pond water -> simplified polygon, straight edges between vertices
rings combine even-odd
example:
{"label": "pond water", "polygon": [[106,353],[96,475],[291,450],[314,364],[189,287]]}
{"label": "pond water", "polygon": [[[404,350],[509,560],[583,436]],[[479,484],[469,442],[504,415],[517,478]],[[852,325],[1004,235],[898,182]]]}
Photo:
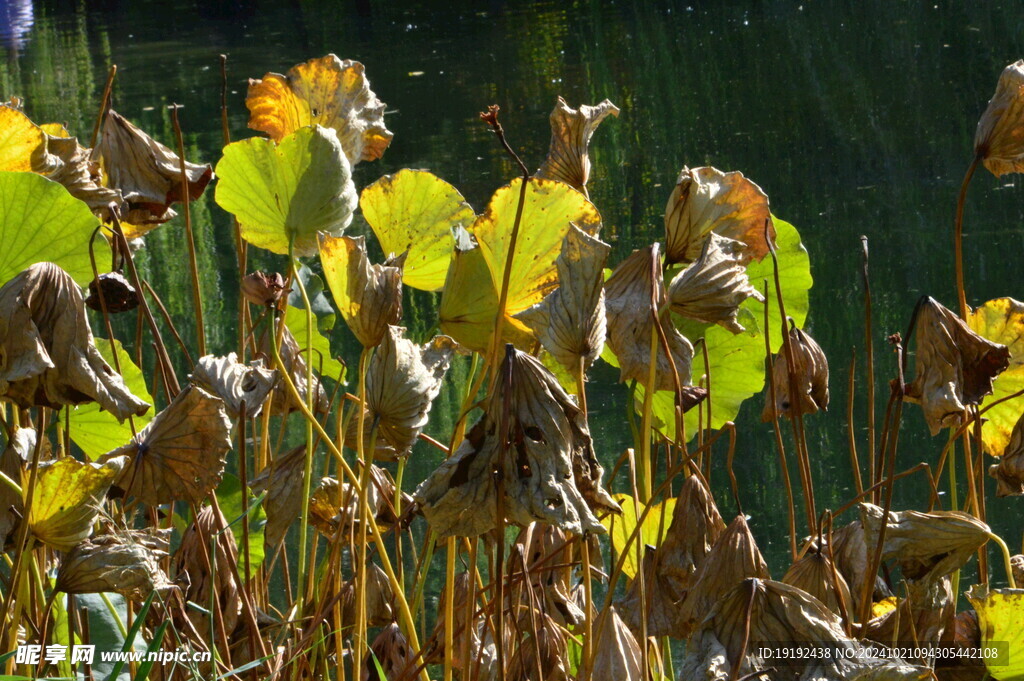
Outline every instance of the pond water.
{"label": "pond water", "polygon": [[[664,204],[681,167],[704,165],[743,172],[768,192],[774,213],[798,226],[811,258],[814,279],[808,328],[832,360],[832,411],[806,420],[819,508],[837,508],[853,494],[847,443],[847,373],[852,353],[864,367],[860,235],[870,241],[878,395],[883,401],[896,367],[884,337],[905,329],[915,302],[924,293],[955,306],[952,224],[957,187],[970,160],[974,128],[1003,66],[1024,54],[1024,17],[1018,3],[796,2],[669,3],[565,2],[410,3],[306,1],[209,3],[104,0],[86,3],[14,1],[0,3],[0,96],[20,95],[34,120],[65,122],[73,133],[89,140],[108,66],[118,64],[112,106],[165,143],[173,142],[167,105],[179,102],[190,160],[216,163],[221,142],[219,53],[228,54],[230,123],[233,137],[246,137],[245,81],[330,52],[364,62],[374,90],[388,105],[387,124],[396,137],[382,160],[357,166],[356,183],[360,188],[402,167],[427,168],[457,186],[477,210],[516,173],[476,114],[496,102],[512,144],[531,168],[541,164],[549,140],[548,115],[558,94],[575,106],[610,98],[623,112],[602,125],[592,144],[591,198],[600,210],[616,263],[635,248],[661,238]],[[1024,246],[1024,193],[1011,175],[1000,182],[984,171],[974,180],[967,207],[965,245],[969,302],[976,305],[998,295],[1024,296],[1019,256]],[[750,399],[740,414],[736,470],[745,510],[776,578],[788,566],[784,500],[771,428],[759,421],[761,396]],[[211,351],[222,353],[233,348],[238,290],[230,223],[208,192],[194,207]],[[147,235],[141,262],[187,340],[195,336],[180,220]],[[613,368],[598,362],[589,389],[592,428],[602,460],[612,462],[632,441],[626,419],[626,391]],[[918,407],[906,407],[897,468],[936,461],[945,439],[929,437]],[[1021,542],[1020,500],[996,500],[990,479],[989,516],[1013,548]],[[466,367],[460,364],[436,406],[432,432],[446,438]],[[406,322],[416,335],[434,326],[434,297],[415,293],[406,302]],[[866,462],[865,373],[858,367],[855,418],[859,452]],[[926,506],[927,486],[913,481],[898,484],[896,508]],[[439,459],[427,448],[417,451],[405,480],[421,480]],[[354,366],[358,348],[341,322],[333,332],[334,349]],[[717,467],[714,487],[724,514],[733,513],[723,468]],[[267,256],[253,266],[281,267]]]}

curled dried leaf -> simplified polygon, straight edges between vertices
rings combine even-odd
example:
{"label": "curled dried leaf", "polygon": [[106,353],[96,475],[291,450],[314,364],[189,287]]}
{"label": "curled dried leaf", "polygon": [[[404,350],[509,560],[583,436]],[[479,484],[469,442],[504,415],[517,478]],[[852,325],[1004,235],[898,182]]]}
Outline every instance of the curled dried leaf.
{"label": "curled dried leaf", "polygon": [[222,399],[229,415],[232,419],[238,419],[244,402],[247,417],[257,417],[262,410],[262,406],[277,383],[277,371],[264,368],[262,360],[256,360],[247,365],[237,361],[237,355],[232,352],[224,357],[207,355],[199,359],[191,376],[192,382]]}
{"label": "curled dried leaf", "polygon": [[[176,215],[169,207],[175,202],[184,200],[182,193],[181,159],[167,147],[153,139],[113,110],[109,110],[104,121],[101,138],[93,152],[93,157],[99,159],[106,173],[109,186],[119,190],[128,208],[128,212],[120,217],[135,225],[164,223]],[[212,167],[185,161],[185,172],[190,200],[197,200],[213,176]]]}
{"label": "curled dried leaf", "polygon": [[[22,452],[29,453],[35,446],[35,433],[34,429],[21,428],[16,430],[0,454],[0,471],[13,480],[19,480],[24,458]],[[0,484],[0,553],[5,549],[8,537],[13,536],[17,526],[24,514],[24,507],[21,495],[7,484]]]}
{"label": "curled dried leaf", "polygon": [[[89,295],[85,298],[85,303],[91,310],[102,311],[105,304],[107,312],[116,314],[136,309],[139,304],[139,297],[133,285],[120,272],[110,272],[101,274],[89,283]],[[102,302],[100,298],[102,293]]]}
{"label": "curled dried leaf", "polygon": [[[520,589],[520,607],[531,608],[531,599],[542,601],[541,609],[546,613],[561,627],[577,626],[585,620],[585,613],[573,599],[571,592],[571,578],[573,565],[579,563],[579,558],[574,555],[574,544],[570,539],[569,534],[557,527],[543,523],[531,523],[521,530],[514,545],[514,551],[521,551],[529,572],[530,582],[528,586]],[[519,565],[518,559],[513,559],[515,565]]]}
{"label": "curled dried leaf", "polygon": [[[309,500],[310,521],[322,533],[329,538],[346,537],[359,528],[360,504],[359,494],[355,487],[347,483],[340,483],[334,478],[324,476]],[[395,486],[384,469],[372,466],[367,502],[379,528],[383,531],[394,525],[398,520],[391,502],[395,495]]]}
{"label": "curled dried leaf", "polygon": [[793,563],[780,581],[801,589],[816,598],[831,611],[836,614],[851,612],[854,605],[848,583],[826,554],[826,550],[812,549]]}
{"label": "curled dried leaf", "polygon": [[477,536],[496,526],[496,474],[501,477],[506,518],[523,526],[538,520],[574,533],[605,532],[590,507],[618,511],[618,506],[601,485],[603,470],[595,457],[588,427],[578,406],[568,396],[551,373],[536,359],[509,346],[499,374],[503,377],[486,406],[484,417],[473,427],[455,454],[443,462],[417,489],[414,495],[432,528],[441,538],[454,535]]}
{"label": "curled dried leaf", "polygon": [[55,264],[43,262],[31,266],[6,283],[0,291],[0,395],[25,408],[40,406],[55,408],[94,401],[122,421],[130,415],[143,415],[150,406],[130,393],[121,377],[108,366],[94,345],[80,289],[66,272]]}
{"label": "curled dried leaf", "polygon": [[[481,647],[480,630],[486,624],[481,616],[476,615],[476,603],[473,604],[472,622],[470,625],[470,615],[467,611],[471,592],[470,573],[465,571],[454,575],[452,598],[453,619],[452,644],[453,652],[452,657],[453,667],[463,673],[463,652],[465,646],[470,646],[471,664]],[[437,617],[431,638],[440,643],[431,662],[443,661],[445,636],[445,617]],[[447,585],[444,586],[438,599],[439,609],[447,603]]]}
{"label": "curled dried leaf", "polygon": [[371,161],[381,157],[393,137],[384,124],[383,116],[386,106],[371,89],[362,63],[351,60],[341,60],[334,53],[293,66],[286,75],[268,73],[261,79],[250,79],[246,103],[250,111],[249,128],[267,133],[275,142],[304,126],[321,125],[335,130],[349,161],[353,166],[362,160]]}
{"label": "curled dried leaf", "polygon": [[690,589],[681,605],[681,616],[686,623],[687,635],[726,593],[748,578],[770,579],[768,568],[743,515],[738,515],[720,536],[692,576]]}
{"label": "curled dried leaf", "polygon": [[996,494],[1000,497],[1024,495],[1024,415],[1023,413],[1012,430],[1009,442],[998,463],[989,467],[989,474],[997,480]]}
{"label": "curled dried leaf", "polygon": [[533,177],[556,180],[569,185],[587,195],[586,186],[589,178],[591,165],[588,148],[592,135],[603,120],[609,115],[618,116],[619,110],[608,98],[595,106],[583,105],[577,110],[571,108],[560,95],[550,116],[552,135],[547,157]]}
{"label": "curled dried leaf", "polygon": [[614,606],[610,607],[599,616],[600,627],[594,632],[594,660],[590,678],[599,679],[612,679],[624,681],[643,681],[647,678],[643,668],[643,660],[640,646],[636,639],[619,616]]}
{"label": "curled dried leaf", "polygon": [[654,389],[659,390],[675,390],[675,376],[683,387],[690,383],[693,348],[690,342],[676,330],[666,305],[668,298],[660,273],[661,269],[660,245],[656,243],[651,246],[635,251],[615,269],[605,286],[608,327],[608,343],[620,363],[620,381],[635,380],[646,387],[650,381],[651,351],[651,337],[654,330],[654,316],[661,310],[658,318],[671,352],[671,359],[667,357],[661,343],[657,342]]}
{"label": "curled dried leaf", "polygon": [[[829,375],[827,358],[821,348],[813,338],[794,325],[790,327],[788,337],[772,362],[772,379],[776,397],[774,405],[770,400],[770,389],[766,391],[766,400],[761,419],[766,422],[785,416],[792,418],[794,406],[804,415],[827,409],[829,398],[829,390],[828,385]],[[794,398],[791,393],[790,371],[787,352],[787,344],[792,350],[794,362],[793,377],[799,396]]]}
{"label": "curled dried leaf", "polygon": [[294,520],[299,517],[302,505],[303,481],[306,448],[303,444],[276,458],[248,483],[253,492],[267,492],[263,504],[267,519],[264,529],[264,540],[267,547],[277,547],[285,537],[289,528]]}
{"label": "curled dried leaf", "polygon": [[[977,550],[987,542],[991,534],[989,526],[965,512],[957,511],[936,511],[929,513],[908,510],[888,513],[882,553],[883,560],[897,559],[907,579],[931,582],[960,568]],[[859,508],[868,546],[876,546],[884,514],[883,509],[873,504],[861,503]]]}
{"label": "curled dried leaf", "polygon": [[[665,214],[666,240],[666,256],[669,263],[696,261],[699,257],[708,234],[712,232],[746,244],[744,265],[751,260],[761,260],[769,251],[764,224],[771,219],[768,198],[761,188],[738,172],[723,172],[713,167],[683,168],[668,201]],[[774,242],[775,236],[774,226],[769,223],[767,238]]]}
{"label": "curled dried leaf", "polygon": [[[395,617],[393,605],[395,599],[391,584],[385,572],[374,563],[370,563],[364,573],[366,585],[365,617],[369,626],[381,626],[393,621]],[[356,579],[343,583],[341,593],[343,626],[348,626],[355,622],[356,614]]]}
{"label": "curled dried leaf", "polygon": [[155,591],[165,591],[173,587],[158,563],[161,556],[165,556],[168,548],[167,536],[131,531],[120,535],[101,535],[83,542],[72,549],[61,561],[54,589],[70,594],[113,592],[119,593],[129,599],[142,600]]}
{"label": "curled dried leaf", "polygon": [[[386,681],[393,679],[402,678],[407,668],[413,663],[415,656],[405,636],[398,625],[393,622],[384,627],[373,641],[364,661],[361,681]],[[379,672],[383,672],[385,676],[381,677]]]}
{"label": "curled dried leaf", "polygon": [[740,305],[750,297],[763,302],[764,298],[750,283],[743,260],[744,244],[711,232],[705,241],[699,257],[695,262],[677,274],[669,284],[668,293],[672,311],[685,317],[708,323],[717,323],[734,333],[741,333],[746,330],[737,320]]}
{"label": "curled dried leaf", "polygon": [[[211,618],[208,609],[212,601],[219,612],[224,631],[233,631],[238,622],[241,603],[235,580],[228,565],[238,565],[238,551],[234,536],[224,517],[211,506],[205,506],[200,509],[193,522],[183,534],[180,544],[172,559],[175,581],[181,588],[186,601],[196,604],[199,608],[184,608],[174,611],[175,620],[186,615],[195,630],[204,640],[208,639]],[[177,626],[184,628],[184,622],[177,621]]]}
{"label": "curled dried leaf", "polygon": [[[421,431],[426,426],[431,405],[438,393],[457,345],[454,340],[446,336],[436,336],[422,347],[404,337],[405,328],[390,325],[382,342],[371,359],[366,375],[366,395],[367,413],[364,421],[367,432],[364,436],[364,444],[371,441],[369,432],[376,420],[378,431],[375,453],[385,460],[392,460],[409,454]],[[358,429],[359,419],[355,415],[349,420],[353,446]],[[382,449],[381,444],[389,445]]]}
{"label": "curled dried leaf", "polygon": [[321,262],[336,305],[352,332],[364,347],[375,347],[381,342],[389,326],[400,323],[402,312],[402,257],[393,263],[371,265],[367,255],[365,237],[337,237],[321,234],[319,243]]}
{"label": "curled dried leaf", "polygon": [[230,436],[231,423],[222,400],[193,385],[188,385],[162,411],[126,445],[104,455],[103,460],[126,455],[128,461],[115,482],[115,486],[146,504],[153,506],[177,500],[199,503],[219,484],[225,465],[225,457],[232,444]]}
{"label": "curled dried leaf", "polygon": [[600,354],[605,341],[606,331],[605,301],[603,268],[612,247],[571,224],[562,245],[562,250],[556,261],[559,287],[539,302],[516,316],[532,329],[544,348],[575,376],[581,360],[585,371]]}
{"label": "curled dried leaf", "polygon": [[110,203],[115,204],[124,213],[122,194],[118,189],[105,186],[103,175],[100,165],[92,156],[91,150],[81,146],[76,137],[60,137],[47,135],[47,150],[54,162],[53,169],[45,173],[46,177],[64,186],[70,194],[86,203],[95,215],[107,219]]}
{"label": "curled dried leaf", "polygon": [[23,506],[28,508],[27,521],[32,534],[39,540],[58,550],[68,551],[91,535],[103,501],[114,479],[127,463],[125,457],[113,457],[101,464],[80,462],[71,457],[65,457],[39,465],[34,492],[30,506],[24,497],[28,494],[28,473],[22,474]]}
{"label": "curled dried leaf", "polygon": [[926,297],[919,303],[914,331],[916,338],[915,380],[905,388],[907,399],[921,404],[932,435],[937,434],[943,427],[958,426],[967,405],[978,405],[986,395],[993,393],[994,378],[1009,366],[1010,353],[1007,346],[989,341],[977,334],[954,313],[930,297]]}
{"label": "curled dried leaf", "polygon": [[[894,641],[939,641],[945,632],[954,627],[955,605],[950,574],[934,580],[921,580],[907,579],[907,597],[899,600],[896,606],[872,618],[866,627],[865,638],[885,644],[890,644]],[[926,654],[921,657],[930,665],[934,665],[934,654]]]}
{"label": "curled dried leaf", "polygon": [[[289,328],[285,325],[278,348],[282,363],[293,383],[303,404],[306,404],[308,386],[307,381],[307,366],[303,351]],[[281,387],[274,394],[271,410],[275,413],[289,413],[300,408],[294,401],[291,394]],[[314,372],[313,379],[314,398],[313,403],[314,412],[326,413],[329,405],[327,394],[319,377]],[[277,333],[276,325],[271,325],[269,329],[265,328],[260,340],[260,353],[269,363],[273,363],[270,332]]]}
{"label": "curled dried leaf", "polygon": [[978,124],[974,141],[975,154],[981,159],[985,167],[997,177],[1010,173],[1017,173],[1024,169],[1024,60],[1019,60],[1005,67],[999,78],[996,90]]}
{"label": "curled dried leaf", "polygon": [[[527,609],[519,617],[518,628],[525,633],[524,639],[511,655],[508,678],[524,681],[565,681],[570,680],[567,637],[562,627],[544,611],[530,613]],[[596,676],[596,678],[626,678],[624,677],[610,677]]]}
{"label": "curled dried leaf", "polygon": [[930,675],[930,669],[911,665],[889,653],[882,653],[846,636],[839,618],[806,592],[784,583],[750,577],[738,584],[709,608],[698,629],[689,640],[679,678],[724,681],[771,668],[780,669],[779,661],[762,655],[761,651],[781,645],[791,648],[800,646],[819,651],[829,650],[830,655],[810,655],[805,658],[787,661],[783,678],[804,681],[828,679],[918,681]]}

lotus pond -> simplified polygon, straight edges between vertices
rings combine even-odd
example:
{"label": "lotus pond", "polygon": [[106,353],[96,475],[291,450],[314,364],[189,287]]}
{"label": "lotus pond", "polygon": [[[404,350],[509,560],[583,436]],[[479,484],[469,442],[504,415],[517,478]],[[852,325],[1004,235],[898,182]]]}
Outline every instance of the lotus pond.
{"label": "lotus pond", "polygon": [[[523,3],[472,9],[328,3],[78,7],[15,1],[4,6],[0,79],[0,438],[0,678],[191,679],[1024,679],[1024,514],[1024,292],[1013,253],[1021,247],[1024,78],[1014,5],[789,7]],[[164,658],[113,662],[103,652],[165,653]],[[91,644],[94,660],[71,654]]]}

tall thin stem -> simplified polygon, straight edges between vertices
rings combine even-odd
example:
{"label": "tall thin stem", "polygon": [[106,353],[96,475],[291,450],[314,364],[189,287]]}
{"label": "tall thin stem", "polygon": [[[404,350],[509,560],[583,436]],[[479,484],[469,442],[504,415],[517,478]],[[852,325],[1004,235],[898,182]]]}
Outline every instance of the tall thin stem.
{"label": "tall thin stem", "polygon": [[954,230],[954,238],[957,296],[958,294],[959,313],[962,319],[966,320],[968,311],[966,297],[964,279],[962,243],[963,225],[963,216],[967,191],[975,170],[982,159],[981,154],[976,154],[966,172],[958,194]]}
{"label": "tall thin stem", "polygon": [[172,118],[178,150],[180,167],[182,200],[186,239],[188,249],[192,283],[194,307],[196,323],[197,344],[200,358],[206,355],[206,343],[202,304],[202,297],[198,269],[194,236],[192,227],[190,207],[190,191],[183,142],[183,138],[178,116],[179,105],[175,104],[172,107]]}

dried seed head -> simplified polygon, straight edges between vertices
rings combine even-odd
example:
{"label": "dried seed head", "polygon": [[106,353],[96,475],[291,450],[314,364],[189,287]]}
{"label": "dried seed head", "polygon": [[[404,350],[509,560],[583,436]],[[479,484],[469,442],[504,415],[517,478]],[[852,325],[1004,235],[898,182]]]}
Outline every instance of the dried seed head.
{"label": "dried seed head", "polygon": [[[104,303],[108,313],[120,313],[130,311],[138,307],[139,301],[137,291],[120,272],[110,272],[101,274],[95,279],[89,283],[89,294],[85,299],[85,304],[90,308],[97,311],[101,311]],[[100,292],[104,298],[100,301]]]}
{"label": "dried seed head", "polygon": [[279,273],[272,273],[261,271],[255,271],[243,277],[240,286],[242,294],[249,303],[264,307],[275,307],[280,300],[291,289],[285,288],[285,278]]}

